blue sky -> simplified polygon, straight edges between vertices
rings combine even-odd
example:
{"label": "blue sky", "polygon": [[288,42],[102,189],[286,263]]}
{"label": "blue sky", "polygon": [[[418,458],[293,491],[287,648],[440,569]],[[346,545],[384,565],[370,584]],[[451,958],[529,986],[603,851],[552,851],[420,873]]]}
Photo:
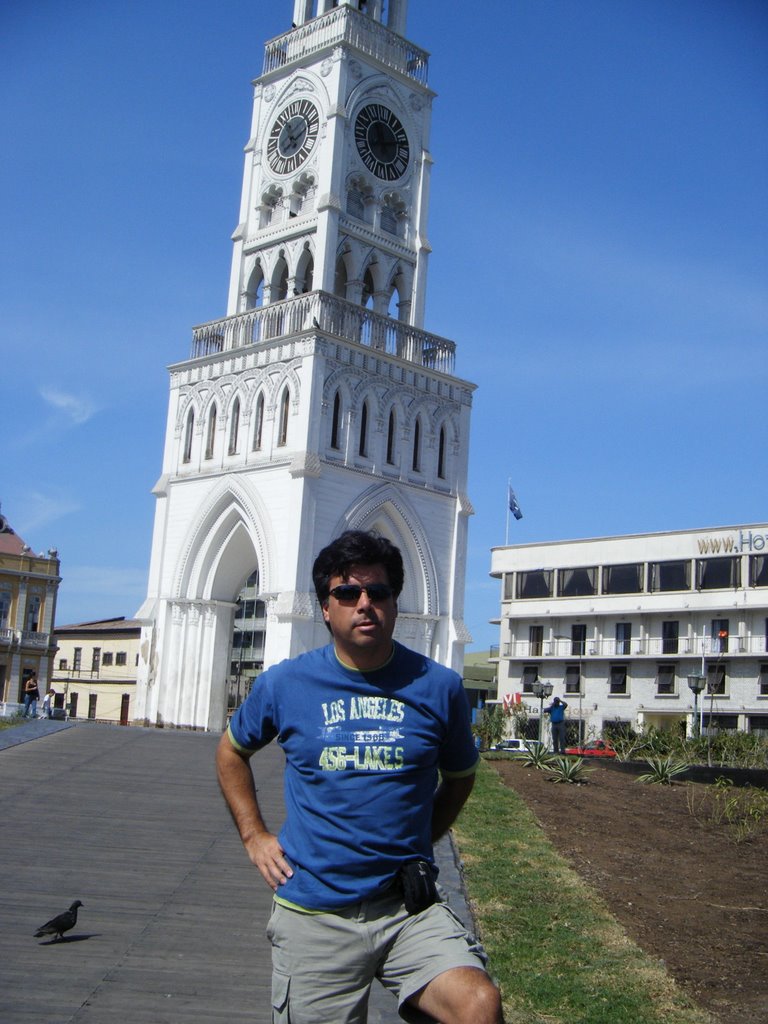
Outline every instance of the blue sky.
{"label": "blue sky", "polygon": [[[489,579],[490,547],[506,542],[506,482],[511,478],[525,517],[509,524],[510,543],[766,521],[768,321],[768,7],[760,0],[497,0],[467,5],[411,0],[407,36],[431,52],[430,85],[438,94],[434,109],[427,329],[457,341],[457,374],[476,383],[472,431],[466,620],[479,649],[497,641],[498,583]],[[58,623],[134,614],[145,594],[154,508],[150,490],[160,473],[168,384],[166,366],[189,355],[192,325],[223,316],[254,79],[261,70],[263,42],[291,25],[292,0],[35,0],[7,0],[0,11],[0,202],[0,308],[2,312],[2,513],[36,550],[58,547],[62,562]]]}

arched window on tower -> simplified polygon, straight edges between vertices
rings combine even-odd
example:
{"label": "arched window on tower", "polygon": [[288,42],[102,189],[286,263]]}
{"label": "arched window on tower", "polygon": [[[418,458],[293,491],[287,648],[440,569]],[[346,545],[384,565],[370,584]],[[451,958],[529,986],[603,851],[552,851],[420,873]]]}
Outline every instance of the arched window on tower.
{"label": "arched window on tower", "polygon": [[347,288],[348,278],[346,264],[343,255],[339,255],[336,262],[334,282],[334,294],[345,299],[347,295]]}
{"label": "arched window on tower", "polygon": [[285,258],[281,256],[278,260],[272,276],[271,301],[274,302],[283,300],[287,298],[288,290],[288,267]]}
{"label": "arched window on tower", "polygon": [[287,443],[288,421],[290,398],[289,388],[287,386],[283,392],[280,405],[279,429],[277,442],[278,446],[285,446]]}
{"label": "arched window on tower", "polygon": [[412,459],[412,470],[419,473],[421,469],[421,425],[420,420],[417,416],[414,426],[414,433]]}
{"label": "arched window on tower", "polygon": [[263,392],[259,394],[256,405],[256,409],[252,449],[258,452],[262,447],[264,412],[264,396]]}
{"label": "arched window on tower", "polygon": [[332,449],[336,450],[340,449],[341,406],[341,401],[340,392],[337,390],[334,397],[332,418],[331,435],[331,440],[330,444]]}
{"label": "arched window on tower", "polygon": [[236,454],[238,450],[238,443],[240,412],[240,399],[236,398],[233,404],[231,415],[228,448],[228,455]]}
{"label": "arched window on tower", "polygon": [[386,461],[390,465],[395,465],[395,451],[396,421],[395,412],[392,408],[389,415],[387,441]]}
{"label": "arched window on tower", "polygon": [[314,260],[310,250],[307,247],[302,254],[298,266],[295,279],[295,284],[296,294],[303,294],[312,291],[313,286]]}
{"label": "arched window on tower", "polygon": [[445,456],[446,442],[445,427],[442,425],[439,433],[438,458],[437,476],[441,479],[445,479]]}
{"label": "arched window on tower", "polygon": [[363,286],[361,300],[361,304],[366,307],[373,305],[373,297],[375,289],[375,286],[372,274],[370,268],[367,268],[363,280]]}
{"label": "arched window on tower", "polygon": [[213,403],[209,412],[206,438],[205,455],[205,459],[209,460],[213,458],[215,441],[217,416],[217,411],[216,404]]}
{"label": "arched window on tower", "polygon": [[190,408],[186,420],[185,435],[183,453],[183,462],[188,464],[191,460],[192,446],[194,431],[194,425],[195,419],[194,414],[194,410]]}
{"label": "arched window on tower", "polygon": [[367,457],[368,427],[368,403],[364,401],[361,411],[359,443],[358,452],[360,456]]}
{"label": "arched window on tower", "polygon": [[261,264],[257,262],[250,276],[246,290],[246,310],[261,307],[263,303],[264,275]]}

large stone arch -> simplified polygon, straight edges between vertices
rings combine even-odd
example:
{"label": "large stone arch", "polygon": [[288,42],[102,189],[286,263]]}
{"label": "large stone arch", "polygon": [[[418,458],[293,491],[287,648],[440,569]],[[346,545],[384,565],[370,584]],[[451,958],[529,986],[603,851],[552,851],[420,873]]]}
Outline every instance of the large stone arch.
{"label": "large stone arch", "polygon": [[173,590],[174,597],[187,600],[232,601],[250,573],[254,560],[260,571],[262,589],[268,589],[275,570],[270,564],[269,552],[275,549],[267,514],[258,496],[248,491],[236,481],[228,480],[221,483],[201,509],[187,536],[174,579]]}
{"label": "large stone arch", "polygon": [[389,484],[373,486],[363,494],[338,522],[333,537],[349,529],[372,530],[386,537],[399,548],[403,556],[405,579],[403,591],[398,602],[398,622],[396,633],[407,644],[427,654],[431,653],[435,625],[440,614],[438,575],[428,539],[428,532],[413,509],[401,493]]}

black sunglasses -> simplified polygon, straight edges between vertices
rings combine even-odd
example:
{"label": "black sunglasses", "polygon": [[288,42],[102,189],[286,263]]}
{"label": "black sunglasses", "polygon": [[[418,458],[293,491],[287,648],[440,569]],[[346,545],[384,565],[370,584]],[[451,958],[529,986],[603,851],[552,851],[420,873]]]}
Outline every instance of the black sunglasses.
{"label": "black sunglasses", "polygon": [[330,590],[329,594],[341,603],[356,603],[364,590],[371,602],[381,602],[393,597],[393,590],[389,585],[382,583],[373,583],[366,586],[355,584],[341,584]]}

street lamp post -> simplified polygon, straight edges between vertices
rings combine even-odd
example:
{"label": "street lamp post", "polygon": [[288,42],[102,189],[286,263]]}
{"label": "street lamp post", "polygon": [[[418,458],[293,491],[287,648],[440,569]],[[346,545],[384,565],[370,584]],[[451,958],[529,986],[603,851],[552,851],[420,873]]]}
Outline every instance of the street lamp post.
{"label": "street lamp post", "polygon": [[688,676],[688,685],[693,693],[694,699],[694,708],[693,733],[694,738],[700,737],[700,720],[698,714],[698,699],[699,695],[703,690],[706,684],[706,679],[704,675],[698,673],[694,673]]}
{"label": "street lamp post", "polygon": [[543,732],[543,706],[544,698],[551,696],[554,686],[550,683],[545,683],[537,679],[532,685],[532,691],[535,697],[539,699],[540,703],[539,726],[539,741],[543,742],[542,738]]}

